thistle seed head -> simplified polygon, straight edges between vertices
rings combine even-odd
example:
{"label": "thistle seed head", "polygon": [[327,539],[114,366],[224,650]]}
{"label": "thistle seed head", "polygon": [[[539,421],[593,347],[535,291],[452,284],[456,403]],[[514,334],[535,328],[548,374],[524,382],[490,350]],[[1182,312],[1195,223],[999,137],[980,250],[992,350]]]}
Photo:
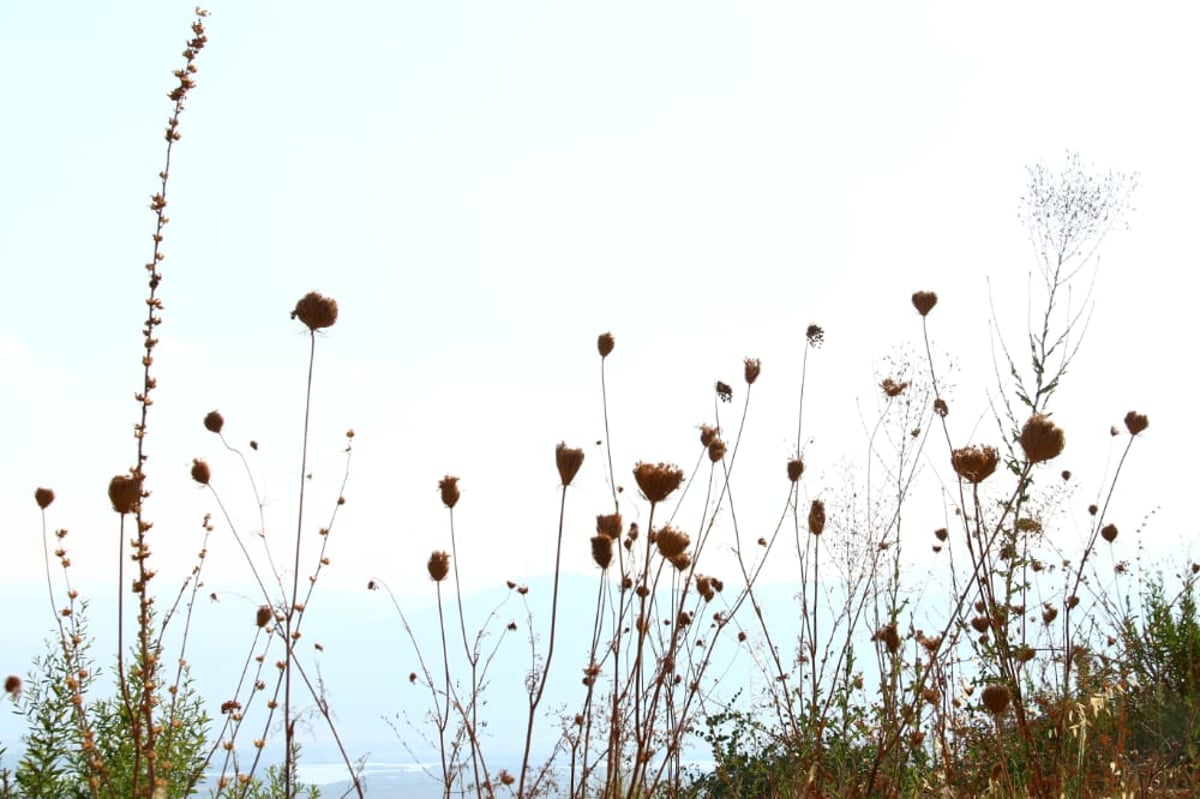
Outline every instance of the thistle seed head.
{"label": "thistle seed head", "polygon": [[1041,414],[1033,414],[1025,424],[1021,432],[1019,440],[1027,459],[1031,463],[1040,463],[1057,457],[1065,447],[1065,436],[1063,430],[1055,425],[1049,418]]}
{"label": "thistle seed head", "polygon": [[978,484],[991,475],[995,470],[999,461],[997,451],[992,447],[975,445],[954,450],[952,454],[952,464],[955,471],[961,478],[973,484]]}
{"label": "thistle seed head", "polygon": [[326,297],[317,292],[310,292],[299,300],[291,314],[292,319],[297,318],[312,331],[324,328],[330,327],[336,322],[338,314],[338,306],[335,300]]}
{"label": "thistle seed head", "polygon": [[922,317],[927,316],[937,303],[938,299],[936,292],[924,291],[917,291],[912,296],[912,303],[918,312]]}
{"label": "thistle seed head", "polygon": [[35,501],[40,509],[44,510],[54,501],[55,495],[52,489],[40,487],[35,490]]}
{"label": "thistle seed head", "polygon": [[570,485],[582,464],[584,459],[584,453],[582,449],[572,448],[567,447],[565,442],[561,442],[556,446],[555,458],[562,485],[565,487]]}

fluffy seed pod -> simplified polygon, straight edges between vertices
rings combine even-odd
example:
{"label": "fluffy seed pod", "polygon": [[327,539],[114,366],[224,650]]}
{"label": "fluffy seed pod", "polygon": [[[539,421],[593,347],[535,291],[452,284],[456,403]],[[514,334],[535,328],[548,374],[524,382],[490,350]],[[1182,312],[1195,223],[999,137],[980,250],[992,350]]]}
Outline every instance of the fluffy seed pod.
{"label": "fluffy seed pod", "polygon": [[1105,541],[1112,543],[1116,538],[1118,534],[1118,529],[1115,525],[1110,523],[1105,525],[1100,532],[1101,537],[1103,537]]}
{"label": "fluffy seed pod", "polygon": [[582,449],[570,448],[566,446],[565,442],[561,442],[557,445],[555,454],[556,464],[563,487],[569,486],[576,475],[584,460],[584,453]]}
{"label": "fluffy seed pod", "polygon": [[748,357],[744,359],[744,377],[747,384],[753,384],[759,376],[761,371],[761,363],[760,359]]}
{"label": "fluffy seed pod", "polygon": [[1134,411],[1129,411],[1124,418],[1125,425],[1129,433],[1134,436],[1138,435],[1148,427],[1148,419],[1146,415],[1137,413]]}
{"label": "fluffy seed pod", "polygon": [[826,520],[825,507],[822,500],[818,499],[812,502],[808,516],[808,525],[811,533],[818,536],[823,532]]}
{"label": "fluffy seed pod", "polygon": [[788,461],[787,466],[787,475],[790,482],[798,482],[804,471],[805,466],[803,460],[799,458],[793,458]]}
{"label": "fluffy seed pod", "polygon": [[592,557],[595,563],[602,569],[607,569],[611,563],[613,554],[613,538],[603,534],[599,534],[591,538],[591,547]]}
{"label": "fluffy seed pod", "polygon": [[449,554],[443,551],[435,551],[431,555],[427,564],[427,569],[430,576],[434,581],[439,582],[445,579],[449,572],[449,568],[450,558]]}
{"label": "fluffy seed pod", "polygon": [[338,307],[337,302],[316,292],[310,292],[299,300],[291,314],[293,319],[297,318],[312,331],[319,329],[330,327],[336,322],[338,314]]}
{"label": "fluffy seed pod", "polygon": [[222,432],[224,421],[222,416],[218,411],[214,410],[205,415],[203,422],[204,426],[208,431],[218,434]]}
{"label": "fluffy seed pod", "polygon": [[256,614],[255,623],[257,627],[262,628],[266,626],[273,618],[273,613],[271,608],[266,605],[262,605],[257,609]]}
{"label": "fluffy seed pod", "polygon": [[975,445],[954,450],[952,454],[952,464],[955,471],[961,478],[973,484],[978,484],[994,473],[999,461],[997,451],[992,447]]}
{"label": "fluffy seed pod", "polygon": [[657,530],[655,543],[663,558],[670,560],[684,552],[690,543],[690,539],[688,535],[666,524]]}
{"label": "fluffy seed pod", "polygon": [[211,477],[211,472],[210,468],[206,462],[200,459],[194,459],[191,469],[191,476],[194,481],[203,485],[208,485]]}
{"label": "fluffy seed pod", "polygon": [[615,345],[615,339],[609,331],[605,333],[600,334],[597,341],[597,345],[599,353],[602,358],[606,358],[613,350]]}
{"label": "fluffy seed pod", "polygon": [[123,514],[136,512],[141,500],[141,481],[129,475],[116,475],[109,481],[108,494],[114,511]]}
{"label": "fluffy seed pod", "polygon": [[635,480],[646,499],[652,503],[661,502],[680,486],[683,478],[682,470],[673,465],[663,463],[653,464],[639,462],[635,467],[634,472]]}
{"label": "fluffy seed pod", "polygon": [[598,534],[606,536],[612,539],[620,538],[622,526],[622,519],[619,513],[614,514],[598,515],[596,518],[597,525],[596,530]]}
{"label": "fluffy seed pod", "polygon": [[441,499],[447,508],[454,508],[460,497],[460,493],[457,485],[459,478],[455,476],[446,475],[438,483]]}
{"label": "fluffy seed pod", "polygon": [[1049,418],[1041,414],[1033,414],[1025,424],[1021,432],[1019,440],[1027,459],[1031,463],[1038,463],[1046,461],[1058,456],[1065,447],[1065,435],[1061,428],[1057,427]]}
{"label": "fluffy seed pod", "polygon": [[984,688],[981,695],[982,702],[986,709],[994,715],[1001,715],[1008,709],[1011,699],[1011,694],[1009,688],[1003,684],[993,683]]}
{"label": "fluffy seed pod", "polygon": [[54,501],[55,495],[52,489],[40,487],[35,490],[35,501],[40,509],[44,510]]}
{"label": "fluffy seed pod", "polygon": [[913,305],[921,316],[927,316],[937,303],[938,299],[936,292],[924,291],[918,291],[913,294],[911,299]]}

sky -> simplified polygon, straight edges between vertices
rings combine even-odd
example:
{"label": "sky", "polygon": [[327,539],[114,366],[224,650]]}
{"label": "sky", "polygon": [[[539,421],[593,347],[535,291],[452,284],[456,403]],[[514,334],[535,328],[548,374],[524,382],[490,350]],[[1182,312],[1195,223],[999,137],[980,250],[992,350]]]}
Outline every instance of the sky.
{"label": "sky", "polygon": [[[346,429],[357,435],[322,586],[349,593],[382,578],[404,595],[428,597],[427,556],[450,542],[436,483],[446,473],[462,478],[455,518],[463,582],[476,589],[551,571],[560,492],[552,451],[561,440],[588,452],[578,483],[568,492],[566,570],[588,574],[592,517],[609,509],[596,335],[611,330],[618,343],[606,366],[614,461],[627,519],[646,518],[629,472],[638,460],[696,465],[698,424],[715,422],[714,380],[730,382],[738,393],[720,421],[733,430],[743,394],[742,358],[762,358],[739,458],[740,523],[751,537],[772,529],[787,498],[783,467],[793,450],[807,325],[824,326],[826,345],[809,353],[805,401],[805,502],[862,477],[883,374],[922,341],[910,293],[934,289],[941,301],[929,319],[934,351],[957,366],[951,431],[957,442],[1000,443],[989,409],[996,390],[990,321],[1020,346],[1033,253],[1016,213],[1029,164],[1060,167],[1071,150],[1088,164],[1138,175],[1129,227],[1106,238],[1092,289],[1088,333],[1054,406],[1079,488],[1063,515],[1066,536],[1086,530],[1085,506],[1103,492],[1123,440],[1107,433],[1132,408],[1151,417],[1114,498],[1113,516],[1155,555],[1186,562],[1198,530],[1191,510],[1197,378],[1187,365],[1195,252],[1189,231],[1200,214],[1200,126],[1190,100],[1200,65],[1192,10],[1173,4],[1009,3],[1001,10],[954,3],[341,3],[215,3],[171,171],[156,396],[148,447],[155,558],[172,586],[190,570],[214,498],[187,478],[192,458],[205,458],[238,530],[254,532],[259,517],[242,467],[200,423],[206,411],[220,409],[232,444],[260,443],[251,468],[264,493],[267,534],[283,548],[294,533],[308,335],[287,313],[311,289],[338,299],[339,321],[317,340],[306,534],[325,523],[341,490]],[[31,496],[38,485],[57,491],[46,523],[68,529],[75,581],[98,588],[113,580],[118,529],[104,492],[110,477],[132,465],[149,235],[172,79],[191,19],[191,3],[4,3],[0,16],[0,261],[6,290],[0,321],[0,416],[7,420],[0,470],[0,582],[42,600],[41,517]],[[933,488],[908,510],[908,530],[932,530],[946,520],[936,487],[950,475],[944,442],[930,441],[922,468]],[[217,524],[205,566],[209,588],[247,594],[249,577],[224,524]]]}

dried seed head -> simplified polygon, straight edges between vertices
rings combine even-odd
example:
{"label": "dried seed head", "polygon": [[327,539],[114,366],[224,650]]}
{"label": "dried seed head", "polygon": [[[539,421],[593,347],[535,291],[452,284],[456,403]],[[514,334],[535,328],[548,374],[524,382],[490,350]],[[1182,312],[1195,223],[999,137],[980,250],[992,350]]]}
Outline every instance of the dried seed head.
{"label": "dried seed head", "polygon": [[1031,463],[1038,463],[1046,461],[1058,456],[1065,447],[1065,435],[1061,428],[1057,427],[1049,418],[1041,414],[1033,414],[1025,424],[1021,432],[1019,440],[1027,459]]}
{"label": "dried seed head", "polygon": [[1035,652],[1030,646],[1023,644],[1016,648],[1014,655],[1016,660],[1022,663],[1026,663],[1032,660],[1035,656]]}
{"label": "dried seed head", "polygon": [[1108,523],[1101,529],[1100,534],[1107,542],[1112,543],[1116,538],[1118,534],[1118,529],[1114,524]]}
{"label": "dried seed head", "polygon": [[888,652],[894,654],[899,651],[901,644],[901,639],[897,629],[897,625],[893,622],[883,626],[875,633],[874,640],[883,642]]}
{"label": "dried seed head", "polygon": [[1058,613],[1058,609],[1048,603],[1045,604],[1042,616],[1042,620],[1045,625],[1051,624],[1057,617]]}
{"label": "dried seed head", "polygon": [[702,445],[707,448],[712,442],[718,438],[720,431],[719,427],[706,425],[700,425],[700,441]]}
{"label": "dried seed head", "polygon": [[944,399],[938,397],[933,404],[934,413],[940,417],[945,418],[948,414],[948,406]]}
{"label": "dried seed head", "polygon": [[570,448],[566,446],[565,442],[561,442],[557,445],[555,454],[557,467],[563,487],[570,485],[582,464],[584,459],[584,453],[582,449]]}
{"label": "dried seed head", "polygon": [[793,483],[798,482],[804,471],[805,466],[803,460],[797,457],[789,460],[787,466],[787,471],[788,479]]}
{"label": "dried seed head", "polygon": [[808,524],[811,534],[819,536],[824,530],[826,519],[824,502],[818,499],[812,501],[808,517]]}
{"label": "dried seed head", "polygon": [[677,555],[669,559],[669,561],[677,570],[682,572],[687,570],[691,564],[691,558],[688,552],[682,552]]}
{"label": "dried seed head", "polygon": [[917,291],[912,296],[912,303],[920,315],[924,317],[933,309],[937,302],[938,298],[936,292],[924,291]]}
{"label": "dried seed head", "polygon": [[744,377],[747,384],[752,384],[756,381],[760,374],[761,368],[761,363],[760,359],[748,357],[744,359]]}
{"label": "dried seed head", "polygon": [[596,516],[596,529],[598,534],[606,536],[612,539],[616,539],[620,537],[622,526],[622,520],[619,513],[614,514],[600,515]]}
{"label": "dried seed head", "polygon": [[40,509],[45,509],[54,501],[55,497],[53,490],[48,488],[40,487],[35,490],[35,501]]}
{"label": "dried seed head", "polygon": [[136,512],[142,499],[141,484],[140,480],[129,475],[116,475],[109,481],[108,494],[114,511],[123,514]]}
{"label": "dried seed head", "polygon": [[194,459],[191,469],[191,475],[192,479],[201,484],[208,485],[210,481],[211,475],[210,468],[206,462],[200,459]]}
{"label": "dried seed head", "polygon": [[986,709],[994,715],[1001,715],[1008,709],[1011,699],[1011,694],[1009,688],[1003,684],[993,683],[984,688],[981,695],[982,702]]}
{"label": "dried seed head", "polygon": [[708,446],[708,457],[712,463],[716,463],[723,459],[727,450],[725,443],[718,438],[713,440]]}
{"label": "dried seed head", "polygon": [[310,292],[299,300],[291,314],[293,319],[297,318],[312,331],[332,326],[336,322],[338,314],[338,306],[335,300],[326,297],[317,292]]}
{"label": "dried seed head", "polygon": [[811,324],[807,327],[806,334],[806,338],[809,346],[815,348],[820,347],[824,340],[824,331],[822,327],[816,324]]}
{"label": "dried seed head", "polygon": [[601,357],[605,358],[613,351],[615,344],[615,339],[609,331],[599,335],[597,342],[598,351]]}
{"label": "dried seed head", "polygon": [[690,537],[667,524],[656,531],[655,543],[662,557],[669,560],[684,552],[690,543]]}
{"label": "dried seed head", "polygon": [[592,557],[595,563],[602,569],[607,569],[611,562],[613,554],[613,538],[603,534],[599,534],[591,538],[591,545]]}
{"label": "dried seed head", "polygon": [[701,575],[695,575],[696,591],[707,601],[711,601],[715,595],[711,580],[709,577]]}
{"label": "dried seed head", "polygon": [[948,536],[948,530],[945,528],[940,528],[934,531],[935,537],[940,541],[945,541]]}
{"label": "dried seed head", "polygon": [[257,627],[262,628],[266,626],[273,619],[273,613],[270,607],[266,605],[262,605],[257,609],[255,621]]}
{"label": "dried seed head", "polygon": [[19,695],[22,689],[22,681],[20,677],[16,675],[8,675],[4,683],[4,691],[14,697],[14,698]]}
{"label": "dried seed head", "polygon": [[986,633],[990,627],[990,622],[988,618],[984,616],[974,616],[971,621],[971,625],[978,633]]}
{"label": "dried seed head", "polygon": [[457,485],[459,478],[455,476],[446,475],[439,481],[438,486],[442,500],[446,507],[453,509],[461,496]]}
{"label": "dried seed head", "polygon": [[723,402],[732,402],[732,387],[722,381],[716,381],[715,388],[718,398]]}
{"label": "dried seed head", "polygon": [[910,385],[907,381],[903,382],[896,382],[893,378],[889,377],[883,380],[880,386],[887,398],[895,398],[904,392]]}
{"label": "dried seed head", "polygon": [[222,415],[218,411],[214,410],[205,415],[203,422],[204,426],[208,431],[219,434],[222,431],[224,422]]}
{"label": "dried seed head", "polygon": [[683,478],[683,471],[676,466],[664,463],[652,464],[640,462],[635,466],[634,473],[635,479],[641,491],[647,500],[653,503],[661,502],[680,486]]}
{"label": "dried seed head", "polygon": [[1137,413],[1134,411],[1129,411],[1124,418],[1125,425],[1129,433],[1134,436],[1138,435],[1148,427],[1148,419],[1146,415]]}
{"label": "dried seed head", "polygon": [[1088,514],[1094,516],[1098,513],[1098,506],[1095,504],[1090,504],[1087,509]]}
{"label": "dried seed head", "polygon": [[992,447],[974,445],[954,450],[952,454],[952,464],[955,471],[961,478],[973,484],[978,484],[994,472],[998,464],[998,452]]}
{"label": "dried seed head", "polygon": [[427,564],[427,569],[430,576],[434,581],[439,582],[445,579],[448,574],[450,558],[449,554],[443,551],[434,551],[431,555]]}

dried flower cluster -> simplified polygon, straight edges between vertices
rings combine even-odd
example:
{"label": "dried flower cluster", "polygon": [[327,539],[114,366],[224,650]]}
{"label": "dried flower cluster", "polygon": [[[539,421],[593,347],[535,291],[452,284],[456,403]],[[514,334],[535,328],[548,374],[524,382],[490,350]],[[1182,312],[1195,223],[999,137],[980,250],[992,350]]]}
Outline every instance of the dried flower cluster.
{"label": "dried flower cluster", "polygon": [[1065,435],[1061,428],[1057,427],[1049,418],[1041,414],[1033,414],[1025,424],[1021,432],[1019,440],[1027,459],[1031,463],[1040,463],[1057,457],[1063,450],[1065,446]]}
{"label": "dried flower cluster", "polygon": [[460,493],[457,485],[459,478],[455,476],[446,475],[439,481],[438,486],[440,492],[441,500],[447,508],[454,508],[460,497]]}
{"label": "dried flower cluster", "polygon": [[760,374],[761,370],[761,363],[760,359],[748,357],[744,359],[744,376],[746,383],[751,385],[756,381]]}
{"label": "dried flower cluster", "polygon": [[449,554],[443,551],[434,551],[431,555],[427,564],[427,569],[430,576],[434,581],[439,582],[445,579],[449,572],[449,568],[450,558]]}
{"label": "dried flower cluster", "polygon": [[584,453],[582,449],[568,447],[563,441],[557,445],[555,454],[557,467],[561,480],[561,484],[565,487],[570,485],[582,464],[584,459]]}
{"label": "dried flower cluster", "polygon": [[1148,427],[1148,419],[1146,415],[1138,413],[1134,411],[1129,411],[1124,418],[1125,425],[1130,435],[1136,436]]}
{"label": "dried flower cluster", "polygon": [[44,487],[40,487],[35,490],[35,501],[40,509],[44,510],[54,501],[55,497],[53,490]]}
{"label": "dried flower cluster", "polygon": [[622,527],[622,519],[619,513],[600,515],[596,516],[596,530],[599,535],[602,535],[614,540],[620,538]]}
{"label": "dried flower cluster", "polygon": [[896,382],[893,378],[889,377],[883,380],[880,386],[886,397],[891,398],[897,397],[905,391],[910,386],[909,382]]}
{"label": "dried flower cluster", "polygon": [[804,471],[805,466],[803,460],[797,457],[789,460],[787,464],[787,471],[788,479],[794,483],[798,482]]}
{"label": "dried flower cluster", "polygon": [[609,331],[599,335],[597,342],[597,346],[599,353],[602,358],[606,358],[613,350],[615,345],[615,340],[613,336]]}
{"label": "dried flower cluster", "polygon": [[952,465],[959,477],[973,484],[978,484],[994,473],[999,461],[997,452],[994,447],[975,445],[954,450],[952,454]]}
{"label": "dried flower cluster", "polygon": [[1011,699],[1011,694],[1009,688],[1003,684],[993,683],[984,688],[981,697],[983,704],[989,712],[998,716],[1002,714],[1008,709]]}
{"label": "dried flower cluster", "polygon": [[654,542],[663,558],[669,560],[676,558],[684,552],[690,543],[690,539],[688,535],[669,525],[665,525],[657,530]]}
{"label": "dried flower cluster", "polygon": [[652,503],[657,503],[662,501],[680,486],[683,478],[683,471],[676,466],[664,463],[652,464],[640,462],[634,467],[634,476],[639,488],[646,499]]}
{"label": "dried flower cluster", "polygon": [[807,327],[806,334],[806,338],[810,347],[817,348],[821,346],[824,342],[824,331],[822,327],[816,324],[811,324]]}
{"label": "dried flower cluster", "polygon": [[116,475],[110,481],[108,489],[108,495],[114,511],[123,515],[135,512],[139,506],[142,498],[141,480],[129,475]]}
{"label": "dried flower cluster", "polygon": [[613,540],[615,539],[604,534],[597,534],[590,539],[591,543],[592,558],[597,565],[602,569],[607,569],[611,562],[613,554]]}
{"label": "dried flower cluster", "polygon": [[812,501],[808,516],[808,524],[811,534],[819,536],[824,531],[826,519],[825,508],[823,501],[818,499]]}
{"label": "dried flower cluster", "polygon": [[200,459],[194,459],[191,469],[191,476],[194,481],[203,485],[208,485],[211,478],[211,472],[210,468],[206,462]]}
{"label": "dried flower cluster", "polygon": [[292,319],[298,319],[312,331],[330,327],[336,322],[338,314],[338,306],[336,301],[317,292],[310,292],[299,300],[291,314]]}
{"label": "dried flower cluster", "polygon": [[918,312],[922,317],[927,316],[930,311],[934,308],[938,300],[937,293],[928,291],[917,291],[912,296],[912,303]]}

